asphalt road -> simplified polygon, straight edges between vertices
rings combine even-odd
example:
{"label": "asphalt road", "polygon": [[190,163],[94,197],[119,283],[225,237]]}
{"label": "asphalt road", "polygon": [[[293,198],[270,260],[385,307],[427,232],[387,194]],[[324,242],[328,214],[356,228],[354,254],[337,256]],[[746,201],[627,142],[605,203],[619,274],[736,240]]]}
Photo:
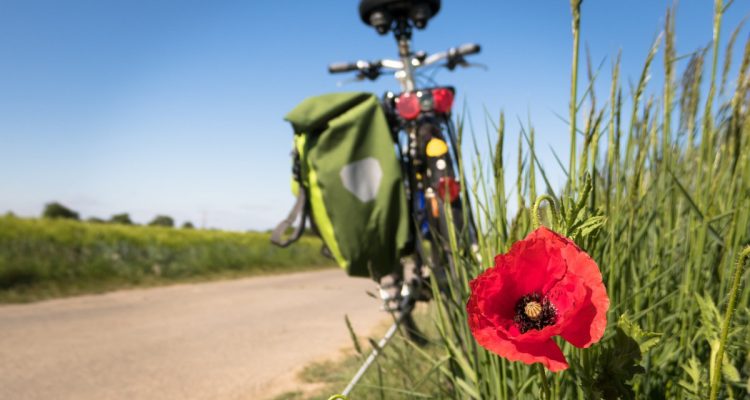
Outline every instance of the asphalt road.
{"label": "asphalt road", "polygon": [[0,305],[0,399],[262,399],[295,389],[295,374],[309,362],[335,356],[351,343],[343,315],[348,314],[356,331],[367,335],[384,317],[376,300],[364,294],[366,290],[374,291],[374,284],[365,279],[348,278],[341,270],[321,271],[227,281],[122,291],[21,305]]}

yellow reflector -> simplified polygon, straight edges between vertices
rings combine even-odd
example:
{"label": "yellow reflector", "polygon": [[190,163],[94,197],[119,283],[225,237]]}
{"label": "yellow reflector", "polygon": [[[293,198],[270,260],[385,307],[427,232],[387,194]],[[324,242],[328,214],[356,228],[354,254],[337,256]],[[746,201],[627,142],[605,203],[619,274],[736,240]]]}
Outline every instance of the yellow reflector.
{"label": "yellow reflector", "polygon": [[447,144],[443,140],[432,138],[428,143],[426,147],[426,154],[430,157],[439,157],[447,153],[448,149]]}

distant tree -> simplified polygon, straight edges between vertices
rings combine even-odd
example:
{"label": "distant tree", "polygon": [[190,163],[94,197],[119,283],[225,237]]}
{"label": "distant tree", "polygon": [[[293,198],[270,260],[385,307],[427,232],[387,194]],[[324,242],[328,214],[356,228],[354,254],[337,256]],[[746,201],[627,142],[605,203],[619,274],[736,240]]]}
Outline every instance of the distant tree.
{"label": "distant tree", "polygon": [[79,214],[76,212],[57,202],[52,202],[45,205],[42,216],[45,218],[58,219],[68,219],[79,220]]}
{"label": "distant tree", "polygon": [[133,225],[133,223],[128,213],[119,213],[121,214],[116,214],[111,217],[109,221],[109,222],[118,224],[129,225]]}
{"label": "distant tree", "polygon": [[164,215],[157,215],[152,221],[147,224],[151,226],[174,227],[174,221],[172,217]]}
{"label": "distant tree", "polygon": [[182,226],[183,229],[193,229],[195,228],[192,222],[188,221],[187,221],[183,223]]}
{"label": "distant tree", "polygon": [[106,221],[100,218],[96,217],[88,217],[86,221],[90,223],[91,223],[99,224],[106,223]]}

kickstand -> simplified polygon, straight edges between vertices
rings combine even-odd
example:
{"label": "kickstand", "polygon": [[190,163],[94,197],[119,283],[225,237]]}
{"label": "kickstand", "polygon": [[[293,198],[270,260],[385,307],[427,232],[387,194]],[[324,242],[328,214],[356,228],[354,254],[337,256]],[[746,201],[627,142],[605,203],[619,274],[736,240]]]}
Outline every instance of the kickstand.
{"label": "kickstand", "polygon": [[383,338],[377,343],[377,347],[374,347],[372,351],[341,394],[344,396],[348,396],[363,376],[367,370],[377,358],[393,336],[398,330],[398,328],[403,319],[408,315],[410,310],[406,312],[401,312],[399,316],[385,334]]}

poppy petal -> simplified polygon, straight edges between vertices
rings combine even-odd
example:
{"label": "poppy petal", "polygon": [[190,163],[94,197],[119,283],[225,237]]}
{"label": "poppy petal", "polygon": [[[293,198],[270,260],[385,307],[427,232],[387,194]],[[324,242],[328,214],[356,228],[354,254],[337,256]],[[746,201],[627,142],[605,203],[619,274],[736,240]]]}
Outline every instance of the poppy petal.
{"label": "poppy petal", "polygon": [[505,325],[513,319],[515,302],[514,298],[508,295],[509,292],[515,292],[514,282],[504,271],[494,268],[490,268],[482,273],[470,283],[472,293],[477,293],[469,299],[473,301],[475,312],[481,313],[484,317],[491,321],[495,326]]}
{"label": "poppy petal", "polygon": [[567,266],[560,253],[561,246],[557,243],[549,240],[546,233],[540,229],[531,233],[523,240],[515,242],[507,254],[496,256],[495,261],[495,267],[507,271],[510,280],[515,283],[515,291],[506,293],[507,296],[519,298],[530,293],[546,293],[554,284],[565,276],[567,270]]}
{"label": "poppy petal", "polygon": [[563,327],[562,337],[577,347],[585,348],[600,340],[604,333],[607,322],[606,318],[609,305],[609,301],[599,268],[594,261],[584,252],[574,245],[570,245],[561,251],[567,262],[569,270],[582,280],[582,284],[586,289],[586,297],[576,315],[570,316],[570,323]]}
{"label": "poppy petal", "polygon": [[469,320],[471,330],[476,340],[480,345],[493,352],[511,361],[519,361],[529,364],[538,362],[542,364],[551,371],[556,372],[568,368],[568,364],[562,352],[557,344],[550,338],[541,341],[519,340],[512,340],[499,330],[492,329],[491,325],[488,320],[481,317],[475,317]]}
{"label": "poppy petal", "polygon": [[560,335],[567,341],[577,347],[582,348],[588,347],[599,339],[594,337],[597,333],[592,331],[593,322],[597,314],[597,309],[590,301],[591,293],[588,289],[587,298],[587,305],[580,309],[576,315],[572,318],[576,322],[567,325]]}
{"label": "poppy petal", "polygon": [[553,372],[557,372],[567,369],[569,366],[564,355],[558,345],[551,339],[540,342],[536,342],[520,341],[515,343],[515,352],[509,354],[505,357],[513,361],[521,361],[527,364],[531,364],[537,362],[541,363],[548,369]]}

